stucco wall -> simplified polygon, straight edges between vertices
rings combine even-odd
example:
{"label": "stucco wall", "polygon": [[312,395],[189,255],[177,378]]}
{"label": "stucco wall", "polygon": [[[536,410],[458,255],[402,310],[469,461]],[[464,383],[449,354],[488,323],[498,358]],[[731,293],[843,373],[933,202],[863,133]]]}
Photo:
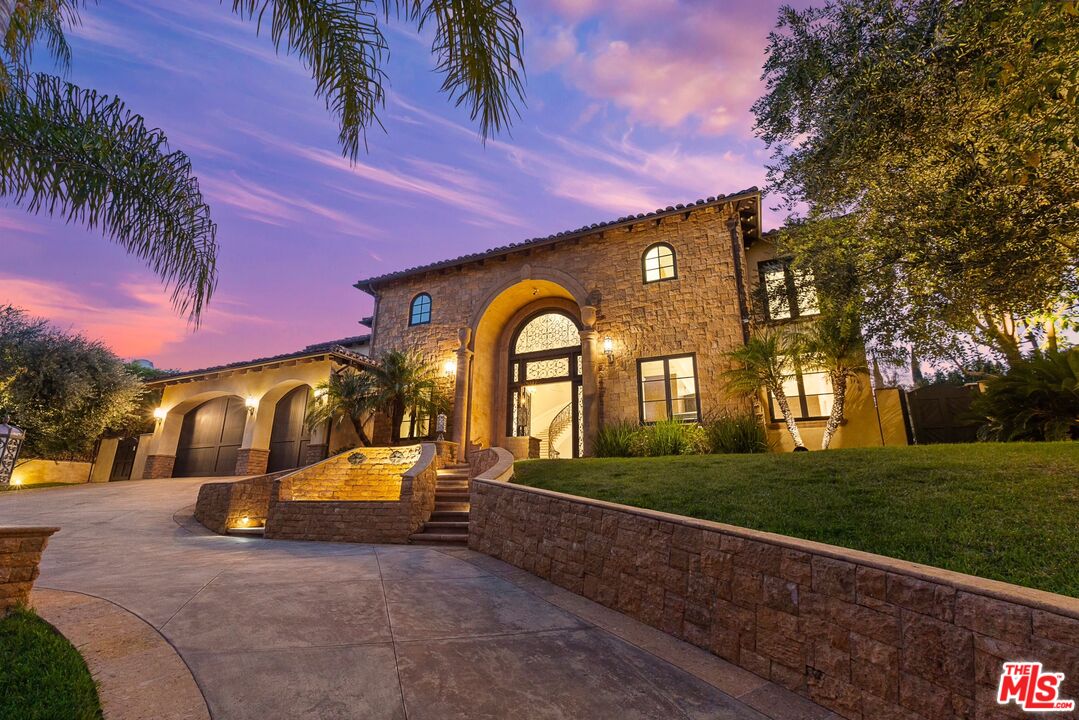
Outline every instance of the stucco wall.
{"label": "stucco wall", "polygon": [[[836,432],[830,444],[830,448],[885,446],[906,446],[908,442],[900,396],[902,390],[898,388],[882,388],[877,395],[878,408],[874,406],[871,386],[868,377],[857,377],[849,382],[845,408],[846,421]],[[820,449],[826,420],[810,420],[797,422],[804,444],[811,450]],[[795,446],[784,423],[769,423],[768,436],[776,451],[791,451]],[[762,405],[765,399],[762,393]]]}
{"label": "stucco wall", "polygon": [[90,462],[76,462],[33,459],[17,466],[12,475],[12,483],[26,486],[44,483],[64,483],[75,484],[88,482],[91,466]]}
{"label": "stucco wall", "polygon": [[[614,343],[613,363],[600,356],[597,375],[600,395],[600,421],[638,420],[637,359],[694,352],[697,356],[699,392],[704,413],[741,403],[724,394],[720,374],[729,366],[722,353],[743,341],[729,221],[738,215],[729,204],[699,209],[658,220],[643,220],[629,228],[616,228],[554,246],[523,251],[506,257],[394,281],[380,288],[373,344],[374,355],[393,347],[422,347],[438,365],[455,357],[458,327],[475,328],[471,439],[482,444],[499,443],[504,432],[492,410],[504,404],[503,358],[496,356],[504,323],[524,305],[548,299],[570,299],[578,306],[595,305],[598,310],[596,329],[599,344],[608,335]],[[643,284],[641,256],[655,242],[668,242],[677,251],[677,279]],[[408,327],[409,302],[421,291],[432,296],[432,323]]]}

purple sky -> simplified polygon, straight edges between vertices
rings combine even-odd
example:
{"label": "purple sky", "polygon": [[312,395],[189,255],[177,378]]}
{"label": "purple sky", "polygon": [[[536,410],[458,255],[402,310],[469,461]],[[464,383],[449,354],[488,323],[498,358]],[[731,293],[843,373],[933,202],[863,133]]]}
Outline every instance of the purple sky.
{"label": "purple sky", "polygon": [[[313,95],[313,82],[297,59],[275,55],[269,41],[214,0],[110,0],[83,10],[83,26],[72,30],[73,82],[119,96],[190,156],[217,224],[219,288],[197,332],[173,312],[166,294],[152,272],[99,235],[54,219],[32,216],[0,197],[0,227],[5,259],[0,268],[0,303],[11,303],[108,343],[120,356],[150,358],[159,368],[192,368],[295,350],[314,342],[366,332],[356,321],[372,311],[371,298],[350,286],[360,278],[763,183],[765,149],[752,135],[749,108],[762,89],[759,77],[765,42],[780,3],[652,0],[531,0],[518,2],[526,31],[527,105],[509,135],[482,144],[466,113],[451,106],[438,91],[440,77],[433,72],[428,40],[404,25],[390,22],[389,101],[381,116],[388,132],[371,131],[368,152],[351,168],[337,150],[335,121]],[[767,213],[766,228],[776,225],[778,215]]]}

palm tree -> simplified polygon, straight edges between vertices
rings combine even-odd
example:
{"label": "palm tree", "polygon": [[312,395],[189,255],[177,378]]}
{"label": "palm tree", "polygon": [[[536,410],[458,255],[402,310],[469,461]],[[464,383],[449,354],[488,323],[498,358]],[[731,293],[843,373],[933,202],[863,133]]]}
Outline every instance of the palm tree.
{"label": "palm tree", "polygon": [[761,387],[770,392],[783,415],[788,430],[797,450],[806,450],[783,387],[785,383],[794,377],[800,347],[796,339],[787,332],[768,327],[754,331],[744,345],[726,353],[727,357],[740,365],[723,374],[731,391],[757,398]]}
{"label": "palm tree", "polygon": [[431,415],[442,401],[436,368],[415,350],[391,350],[382,354],[375,365],[368,370],[377,389],[377,405],[389,416],[391,424],[391,438],[394,443],[401,441],[401,428],[406,412],[411,410],[414,418],[424,411]]}
{"label": "palm tree", "polygon": [[[58,214],[97,230],[145,261],[171,290],[175,307],[197,323],[216,286],[216,228],[185,154],[170,151],[163,131],[149,128],[119,100],[30,70],[33,49],[44,44],[65,70],[71,59],[63,28],[79,23],[78,11],[86,0],[0,0],[0,196],[9,196],[33,213]],[[434,27],[432,50],[443,78],[442,89],[458,105],[467,106],[484,139],[509,126],[524,95],[521,42],[522,29],[511,0],[231,0],[232,13],[255,23],[256,33],[266,29],[276,50],[296,55],[311,71],[318,95],[338,119],[340,148],[353,161],[366,141],[366,128],[381,124],[378,115],[385,102],[383,66],[388,48],[378,20],[392,15],[413,23],[419,30]]]}
{"label": "palm tree", "polygon": [[842,302],[822,304],[821,315],[805,327],[798,339],[804,361],[828,373],[833,392],[833,403],[825,428],[822,440],[822,449],[827,449],[835,432],[843,421],[846,391],[849,380],[857,375],[869,375],[865,345],[861,332],[859,310],[852,300]]}
{"label": "palm tree", "polygon": [[344,371],[332,373],[328,381],[320,384],[316,387],[315,400],[309,407],[305,419],[308,430],[328,424],[341,424],[348,420],[363,446],[370,446],[371,442],[365,431],[365,426],[375,413],[380,409],[378,388],[371,373],[346,368]]}

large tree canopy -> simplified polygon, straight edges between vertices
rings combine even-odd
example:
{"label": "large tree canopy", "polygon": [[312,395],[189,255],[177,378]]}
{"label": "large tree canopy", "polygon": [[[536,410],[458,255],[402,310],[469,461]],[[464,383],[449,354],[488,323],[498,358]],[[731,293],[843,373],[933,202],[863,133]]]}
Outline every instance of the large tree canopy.
{"label": "large tree canopy", "polygon": [[960,0],[835,0],[821,7],[804,10],[784,8],[770,40],[764,73],[768,91],[754,106],[759,134],[775,152],[769,168],[770,190],[778,194],[793,216],[778,242],[813,270],[824,290],[865,299],[865,330],[880,349],[915,343],[924,355],[953,359],[980,343],[1013,360],[1018,354],[1018,344],[1028,330],[1042,338],[1073,310],[1079,283],[1079,22],[1074,2]]}
{"label": "large tree canopy", "polygon": [[104,346],[78,335],[61,331],[10,306],[0,306],[0,419],[8,418],[27,432],[23,452],[25,457],[56,459],[79,459],[88,457],[96,441],[103,433],[137,427],[146,417],[140,411],[145,390],[140,379],[126,369],[125,364]]}

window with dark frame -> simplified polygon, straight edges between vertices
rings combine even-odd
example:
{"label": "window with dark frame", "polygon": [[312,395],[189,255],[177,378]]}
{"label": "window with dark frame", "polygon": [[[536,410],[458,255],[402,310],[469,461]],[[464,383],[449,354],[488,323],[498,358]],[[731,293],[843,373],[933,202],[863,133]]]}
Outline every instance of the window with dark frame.
{"label": "window with dark frame", "polygon": [[685,422],[699,422],[701,416],[698,390],[695,353],[682,355],[642,359],[638,359],[639,414],[641,423],[652,423],[673,418]]}
{"label": "window with dark frame", "polygon": [[[783,388],[795,420],[814,420],[825,419],[830,415],[834,398],[831,382],[827,372],[817,368],[809,367],[804,368],[799,366],[794,369],[793,376],[784,383]],[[769,392],[769,402],[772,422],[779,423],[783,422],[784,418],[773,393]]]}
{"label": "window with dark frame", "polygon": [[677,266],[676,255],[673,247],[665,243],[658,243],[647,248],[642,257],[643,277],[644,283],[650,283],[677,278]]}
{"label": "window with dark frame", "polygon": [[430,323],[431,319],[432,300],[430,295],[426,293],[422,293],[414,297],[410,305],[410,312],[409,325],[412,326]]}
{"label": "window with dark frame", "polygon": [[785,320],[818,315],[820,311],[812,271],[807,269],[793,269],[789,259],[777,259],[759,262],[758,267],[761,286],[765,295],[765,306],[768,320]]}

